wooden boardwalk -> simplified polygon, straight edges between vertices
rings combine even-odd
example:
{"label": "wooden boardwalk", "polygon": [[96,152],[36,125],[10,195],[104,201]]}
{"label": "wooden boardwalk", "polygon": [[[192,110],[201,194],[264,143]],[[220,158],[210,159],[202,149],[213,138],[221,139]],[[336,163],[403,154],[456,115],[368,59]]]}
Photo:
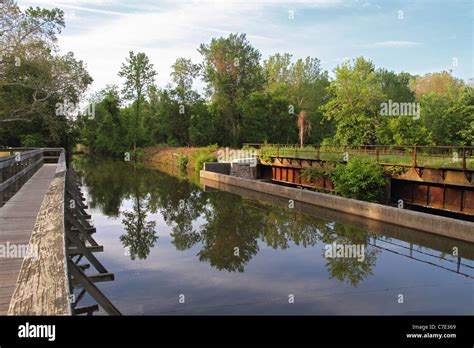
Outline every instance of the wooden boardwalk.
{"label": "wooden boardwalk", "polygon": [[[0,208],[0,246],[17,245],[28,245],[43,199],[53,179],[58,164],[44,164],[3,207]],[[10,303],[11,297],[15,289],[17,279],[22,264],[23,258],[1,257],[5,255],[0,255],[0,315],[6,315]]]}

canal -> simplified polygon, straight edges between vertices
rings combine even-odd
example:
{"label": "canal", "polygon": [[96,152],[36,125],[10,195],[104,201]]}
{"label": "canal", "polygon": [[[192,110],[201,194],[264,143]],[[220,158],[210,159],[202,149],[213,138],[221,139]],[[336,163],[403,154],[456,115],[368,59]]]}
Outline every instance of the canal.
{"label": "canal", "polygon": [[[127,315],[278,314],[350,315],[357,314],[474,314],[474,245],[395,226],[361,219],[231,187],[221,191],[203,184],[192,174],[176,172],[165,168],[152,168],[115,161],[92,161],[78,156],[75,163],[97,232],[93,237],[105,248],[99,259],[109,271],[115,273],[115,281],[97,284],[122,313]],[[327,254],[328,249],[347,245],[357,247],[358,255],[339,257],[337,253]],[[451,255],[454,249],[459,257]]]}

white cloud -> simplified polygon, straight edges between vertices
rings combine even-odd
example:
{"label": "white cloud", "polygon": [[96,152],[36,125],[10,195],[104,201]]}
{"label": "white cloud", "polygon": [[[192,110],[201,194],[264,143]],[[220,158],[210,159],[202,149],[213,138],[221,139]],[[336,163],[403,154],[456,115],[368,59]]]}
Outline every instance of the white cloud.
{"label": "white cloud", "polygon": [[[198,62],[201,58],[197,50],[200,43],[209,42],[212,37],[225,36],[232,32],[244,32],[257,48],[265,41],[268,46],[283,41],[275,31],[277,27],[270,19],[269,14],[262,10],[263,3],[245,3],[225,2],[221,3],[201,2],[185,2],[165,9],[155,8],[149,11],[141,11],[119,16],[112,15],[115,11],[88,9],[78,6],[66,6],[73,9],[75,14],[74,27],[69,29],[66,22],[66,29],[59,39],[59,44],[62,51],[72,51],[80,59],[87,63],[88,68],[94,79],[93,89],[97,90],[111,83],[119,84],[122,82],[116,75],[129,50],[146,52],[158,73],[157,82],[162,87],[169,81],[170,68],[177,57],[184,56]],[[85,16],[86,11],[105,15]],[[265,22],[266,30],[260,30]]]}
{"label": "white cloud", "polygon": [[361,45],[361,47],[366,48],[396,48],[411,47],[418,46],[422,43],[418,42],[410,41],[398,41],[388,40],[390,41],[385,41],[377,42]]}

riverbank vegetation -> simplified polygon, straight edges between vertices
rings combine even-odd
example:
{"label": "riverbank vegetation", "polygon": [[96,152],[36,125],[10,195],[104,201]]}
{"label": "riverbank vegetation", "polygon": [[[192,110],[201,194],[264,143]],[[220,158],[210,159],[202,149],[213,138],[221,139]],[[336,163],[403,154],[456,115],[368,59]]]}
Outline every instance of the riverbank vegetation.
{"label": "riverbank vegetation", "polygon": [[153,163],[174,166],[183,169],[189,169],[198,172],[202,169],[205,162],[217,162],[217,153],[218,145],[209,145],[211,146],[199,147],[169,147],[162,146],[152,147],[148,147],[144,149],[143,161]]}
{"label": "riverbank vegetation", "polygon": [[[159,144],[170,146],[206,146],[210,144],[239,147],[245,142],[299,144],[325,144],[474,145],[474,94],[472,86],[444,71],[418,76],[377,67],[367,58],[360,57],[344,61],[334,69],[332,77],[322,68],[320,59],[315,57],[296,57],[283,52],[263,58],[258,48],[254,47],[245,34],[230,34],[225,37],[213,38],[197,47],[202,59],[196,63],[185,57],[178,57],[172,67],[171,83],[163,87],[156,86],[155,77],[160,74],[144,52],[129,52],[117,74],[122,78],[123,86],[109,85],[89,98],[85,107],[78,106],[92,80],[83,63],[71,53],[60,55],[56,39],[65,25],[63,10],[30,9],[23,11],[11,0],[1,9],[1,20],[5,28],[1,43],[2,59],[0,66],[0,146],[69,146],[74,143],[83,143],[94,155],[123,157],[124,152]],[[202,91],[194,87],[197,79],[202,80]]]}

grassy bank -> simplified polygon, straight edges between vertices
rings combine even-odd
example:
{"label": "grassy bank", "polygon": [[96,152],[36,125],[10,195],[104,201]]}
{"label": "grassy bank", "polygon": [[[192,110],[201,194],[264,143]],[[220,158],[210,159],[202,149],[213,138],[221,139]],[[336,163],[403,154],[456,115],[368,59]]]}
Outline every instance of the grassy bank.
{"label": "grassy bank", "polygon": [[144,152],[143,161],[171,166],[175,166],[178,168],[199,171],[203,166],[204,162],[213,162],[217,161],[217,144],[205,147],[147,147],[143,149]]}

